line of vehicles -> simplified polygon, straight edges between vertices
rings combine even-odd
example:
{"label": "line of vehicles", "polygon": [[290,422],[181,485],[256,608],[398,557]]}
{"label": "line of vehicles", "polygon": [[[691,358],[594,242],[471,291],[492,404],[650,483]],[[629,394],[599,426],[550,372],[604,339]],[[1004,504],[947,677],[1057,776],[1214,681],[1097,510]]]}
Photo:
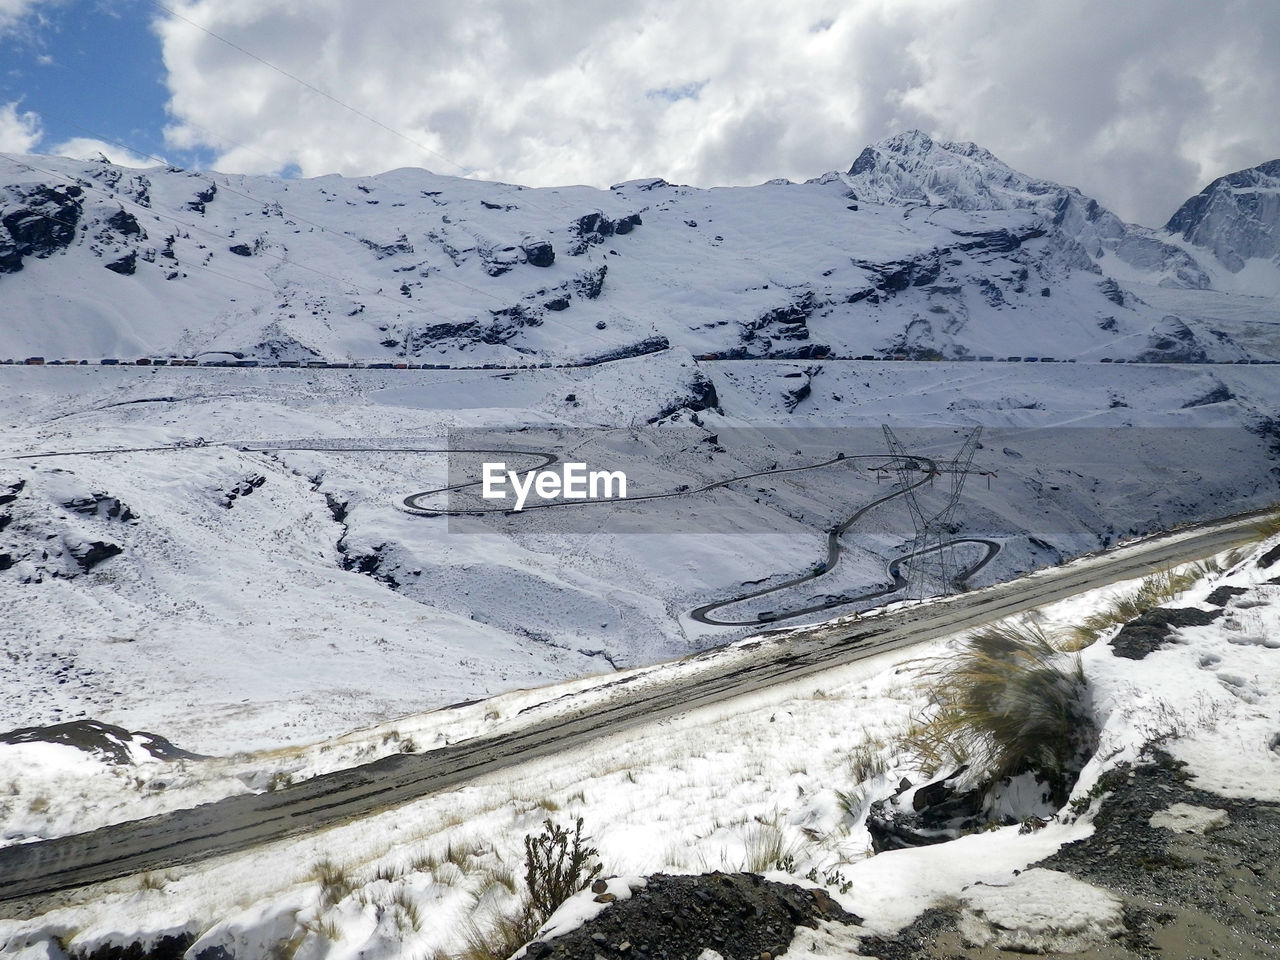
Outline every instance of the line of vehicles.
{"label": "line of vehicles", "polygon": [[[306,360],[212,359],[145,357],[133,359],[106,358],[94,361],[83,359],[46,359],[40,355],[19,359],[0,359],[0,365],[55,366],[76,366],[97,365],[102,366],[264,368],[347,369],[453,369],[457,365],[398,361],[340,361]],[[463,369],[511,369],[512,365],[485,363]],[[558,365],[548,362],[523,365],[528,368],[549,368]]]}
{"label": "line of vehicles", "polygon": [[[854,357],[837,357],[826,354],[816,354],[810,359],[823,360],[948,362],[1077,363],[1077,358],[1061,359],[1050,356],[1021,356],[967,355],[956,357],[933,356],[915,357],[902,354],[887,355],[862,355]],[[1143,364],[1147,363],[1162,364],[1214,364],[1241,365],[1280,364],[1280,360],[1266,359],[1213,360],[1209,359],[1178,360],[1102,357],[1083,361],[1088,363]],[[723,354],[708,353],[697,356],[699,360],[718,361],[761,358],[736,357]]]}
{"label": "line of vehicles", "polygon": [[[263,360],[219,357],[215,359],[144,357],[133,359],[106,358],[92,361],[85,359],[46,359],[40,355],[22,359],[0,359],[0,365],[53,366],[119,366],[341,369],[399,369],[404,370],[437,369],[535,369],[585,365],[581,363],[552,363],[547,361],[525,364],[487,363],[476,365],[390,361]],[[905,355],[863,355],[855,357],[843,358],[826,356],[821,359],[848,359],[862,361],[972,362],[1077,363],[1077,358],[1061,360],[1048,356],[978,356],[913,358]],[[1088,362],[1123,364],[1128,363],[1260,365],[1280,364],[1280,360],[1256,358],[1220,361],[1208,360],[1157,360],[1102,357]],[[707,361],[737,359],[714,354],[702,354],[697,359]]]}

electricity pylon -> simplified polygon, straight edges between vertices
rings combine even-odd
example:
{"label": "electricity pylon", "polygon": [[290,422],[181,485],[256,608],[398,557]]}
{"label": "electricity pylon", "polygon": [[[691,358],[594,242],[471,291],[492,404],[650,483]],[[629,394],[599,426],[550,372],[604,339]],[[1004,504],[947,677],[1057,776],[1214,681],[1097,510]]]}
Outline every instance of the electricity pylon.
{"label": "electricity pylon", "polygon": [[[914,535],[901,565],[906,566],[908,575],[907,595],[920,599],[932,595],[948,595],[955,590],[956,571],[948,547],[954,529],[952,524],[967,476],[972,467],[982,428],[977,426],[969,433],[956,456],[951,461],[935,461],[929,458],[910,454],[888,425],[884,425],[883,430],[907,503],[914,527]],[[950,494],[946,504],[940,512],[929,514],[917,495],[921,482],[918,475],[926,472],[930,485],[941,474],[950,474]]]}

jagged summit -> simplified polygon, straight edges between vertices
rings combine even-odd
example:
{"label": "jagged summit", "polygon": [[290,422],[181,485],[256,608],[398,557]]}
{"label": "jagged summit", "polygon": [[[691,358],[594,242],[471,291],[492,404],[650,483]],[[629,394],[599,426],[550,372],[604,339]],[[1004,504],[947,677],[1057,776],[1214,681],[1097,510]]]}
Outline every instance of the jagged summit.
{"label": "jagged summit", "polygon": [[1076,188],[1022,174],[976,143],[936,140],[916,129],[888,137],[864,149],[847,172],[846,181],[860,199],[888,204],[919,204],[950,207],[965,211],[1030,210],[1040,214],[1079,248],[1066,252],[1080,265],[1112,255],[1128,268],[1158,274],[1161,285],[1204,289],[1210,285],[1209,276],[1190,254],[1164,241],[1153,230],[1126,222]]}
{"label": "jagged summit", "polygon": [[1071,188],[1025,176],[1007,165],[990,152],[974,143],[935,140],[919,130],[910,130],[886,138],[865,148],[847,172],[862,199],[885,203],[922,203],[948,206],[966,210],[1001,210],[1035,208],[1045,205],[1046,198]]}
{"label": "jagged summit", "polygon": [[1280,158],[1215,179],[1199,194],[1189,199],[1175,212],[1166,225],[1168,232],[1180,234],[1184,240],[1209,250],[1233,272],[1241,271],[1249,259],[1258,258],[1271,259],[1280,255]]}

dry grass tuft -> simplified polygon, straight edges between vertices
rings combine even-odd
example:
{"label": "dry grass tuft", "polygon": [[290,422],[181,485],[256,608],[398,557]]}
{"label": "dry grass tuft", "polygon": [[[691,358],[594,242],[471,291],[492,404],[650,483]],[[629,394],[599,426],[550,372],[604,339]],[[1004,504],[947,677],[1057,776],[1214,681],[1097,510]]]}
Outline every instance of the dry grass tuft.
{"label": "dry grass tuft", "polygon": [[1077,768],[1093,742],[1095,732],[1086,707],[1087,686],[1079,659],[1061,654],[1038,627],[1004,624],[989,627],[970,637],[966,649],[925,670],[922,677],[929,686],[934,710],[906,734],[906,744],[935,772],[945,766],[972,764],[991,783],[1032,770],[1060,783]]}

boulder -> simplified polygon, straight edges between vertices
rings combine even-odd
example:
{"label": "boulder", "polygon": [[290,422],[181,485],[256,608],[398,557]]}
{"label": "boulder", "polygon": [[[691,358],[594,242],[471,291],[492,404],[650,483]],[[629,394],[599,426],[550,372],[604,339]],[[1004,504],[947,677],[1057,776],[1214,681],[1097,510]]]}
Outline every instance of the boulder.
{"label": "boulder", "polygon": [[528,238],[520,244],[520,249],[524,256],[527,263],[533,266],[545,268],[551,266],[555,260],[555,251],[550,242],[544,239],[534,239]]}
{"label": "boulder", "polygon": [[122,257],[105,265],[106,269],[121,275],[132,275],[136,272],[137,252],[132,251]]}

